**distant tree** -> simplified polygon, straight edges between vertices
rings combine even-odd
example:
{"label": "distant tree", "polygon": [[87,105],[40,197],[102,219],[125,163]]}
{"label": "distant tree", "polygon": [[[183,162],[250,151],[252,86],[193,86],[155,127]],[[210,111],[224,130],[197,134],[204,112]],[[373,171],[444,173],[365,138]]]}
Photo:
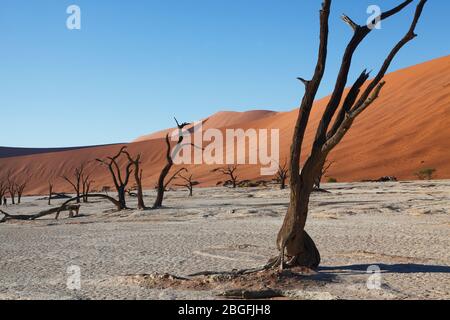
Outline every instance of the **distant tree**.
{"label": "distant tree", "polygon": [[53,193],[53,183],[50,179],[48,183],[49,189],[48,203],[49,207],[51,205],[51,201]]}
{"label": "distant tree", "polygon": [[87,173],[83,173],[81,177],[82,187],[83,202],[86,203],[87,203],[89,198],[88,196],[91,190],[92,183],[94,182],[91,178],[92,173],[86,174]]}
{"label": "distant tree", "polygon": [[431,180],[433,179],[433,175],[435,174],[437,170],[433,168],[424,168],[414,174],[421,180]]}
{"label": "distant tree", "polygon": [[107,196],[110,191],[111,191],[111,187],[109,186],[103,186],[101,192],[105,193]]}
{"label": "distant tree", "polygon": [[17,182],[15,187],[17,194],[17,203],[20,204],[21,202],[22,196],[26,187],[27,187],[29,180],[30,182],[31,176],[28,176],[22,180],[22,181],[18,183]]}
{"label": "distant tree", "polygon": [[237,170],[238,169],[237,165],[229,165],[225,167],[220,167],[213,170],[210,172],[216,173],[220,173],[229,177],[229,181],[231,182],[232,186],[232,188],[237,188],[238,183],[238,179]]}
{"label": "distant tree", "polygon": [[317,189],[321,189],[321,182],[322,180],[326,175],[329,170],[334,163],[335,162],[326,160],[323,167],[319,170],[319,174],[317,176],[314,184],[314,188]]}
{"label": "distant tree", "polygon": [[286,182],[288,177],[289,169],[287,163],[287,161],[285,161],[283,165],[278,164],[278,170],[275,177],[275,181],[280,185],[280,189],[282,190],[286,189]]}
{"label": "distant tree", "polygon": [[134,175],[136,187],[138,203],[138,209],[143,210],[147,209],[144,201],[143,192],[142,181],[143,171],[140,167],[141,161],[141,154],[138,154],[135,159],[132,157],[126,149],[124,149],[123,153],[127,156],[129,163],[133,165],[134,167]]}
{"label": "distant tree", "polygon": [[70,184],[74,191],[76,195],[77,199],[77,203],[80,203],[80,195],[82,192],[81,187],[82,189],[82,178],[84,173],[85,167],[85,163],[83,163],[76,168],[75,168],[72,179],[65,175],[62,178]]}
{"label": "distant tree", "polygon": [[9,194],[11,198],[11,202],[14,206],[15,203],[15,199],[17,191],[17,186],[15,182],[12,177],[12,173],[10,170],[7,175],[7,185]]}
{"label": "distant tree", "polygon": [[189,192],[189,196],[192,197],[193,195],[193,187],[199,184],[199,182],[193,180],[193,176],[192,174],[189,176],[184,176],[181,174],[180,174],[177,176],[185,182],[182,184],[177,184],[177,186],[187,188]]}
{"label": "distant tree", "polygon": [[3,203],[7,190],[8,192],[8,187],[7,183],[3,182],[5,181],[0,181],[0,204]]}
{"label": "distant tree", "polygon": [[330,177],[328,180],[328,183],[336,183],[339,181],[335,178]]}

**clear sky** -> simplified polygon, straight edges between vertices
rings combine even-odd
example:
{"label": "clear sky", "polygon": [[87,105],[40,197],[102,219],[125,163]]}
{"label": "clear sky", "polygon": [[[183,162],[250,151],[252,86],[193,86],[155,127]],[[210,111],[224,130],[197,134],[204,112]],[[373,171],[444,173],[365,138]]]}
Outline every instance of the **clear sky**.
{"label": "clear sky", "polygon": [[[220,110],[244,111],[252,109],[291,110],[297,106],[303,93],[302,85],[295,79],[299,76],[307,78],[311,76],[317,53],[319,0],[70,0],[1,0],[0,19],[0,111],[1,127],[0,146],[51,147],[89,145],[130,141],[139,136],[173,125],[174,114],[182,121],[196,121]],[[450,2],[446,0],[429,0],[417,31],[419,36],[400,53],[392,66],[391,71],[450,54],[448,18]],[[344,47],[351,34],[350,28],[340,21],[340,14],[345,13],[362,25],[367,21],[367,6],[375,4],[386,10],[398,4],[401,0],[334,0],[330,22],[331,28],[328,66],[319,96],[325,96],[331,91]],[[411,5],[407,10],[383,23],[381,29],[373,32],[355,56],[351,80],[365,68],[377,69],[387,53],[409,26],[415,6]],[[81,9],[81,30],[66,29],[67,7],[76,3]]]}

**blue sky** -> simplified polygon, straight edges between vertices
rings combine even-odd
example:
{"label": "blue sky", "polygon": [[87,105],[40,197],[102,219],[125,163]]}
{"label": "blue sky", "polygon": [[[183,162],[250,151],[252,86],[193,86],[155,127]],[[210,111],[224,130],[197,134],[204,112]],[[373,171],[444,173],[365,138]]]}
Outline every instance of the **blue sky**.
{"label": "blue sky", "polygon": [[[318,42],[318,12],[321,0],[131,0],[71,0],[2,0],[0,14],[0,87],[1,125],[0,146],[49,147],[89,145],[130,141],[139,136],[173,125],[174,114],[182,121],[198,120],[220,110],[242,111],[251,109],[290,110],[297,106],[304,91],[296,77],[310,77],[314,66]],[[429,0],[417,31],[419,37],[407,46],[397,57],[391,71],[450,54],[447,14],[450,10],[450,1]],[[326,73],[319,95],[324,96],[331,92],[344,48],[351,34],[350,29],[340,21],[340,15],[344,12],[362,25],[367,19],[366,7],[374,3],[387,10],[401,0],[334,0],[331,16],[329,58]],[[354,61],[351,80],[365,68],[377,69],[392,46],[408,29],[415,6],[411,6],[407,10],[383,23],[381,30],[374,31],[358,51]],[[82,14],[82,30],[66,29],[67,7],[72,4],[80,6]]]}

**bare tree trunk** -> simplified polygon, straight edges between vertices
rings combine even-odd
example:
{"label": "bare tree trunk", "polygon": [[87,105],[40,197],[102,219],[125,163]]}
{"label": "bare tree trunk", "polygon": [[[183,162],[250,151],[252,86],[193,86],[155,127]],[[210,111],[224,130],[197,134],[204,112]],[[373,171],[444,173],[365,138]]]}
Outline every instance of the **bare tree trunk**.
{"label": "bare tree trunk", "polygon": [[[157,191],[157,196],[153,205],[153,209],[161,208],[163,201],[164,197],[164,193],[168,184],[165,180],[171,169],[173,165],[172,153],[172,149],[170,143],[169,134],[167,134],[165,139],[167,147],[166,155],[166,159],[167,163],[163,168],[161,172],[158,180]],[[179,135],[177,144],[175,148],[180,146],[184,139],[183,135],[183,131],[184,127],[188,126],[190,124],[186,123],[179,124],[176,118],[175,120],[179,131]],[[172,180],[176,175],[175,173],[170,180]],[[186,169],[182,169],[178,171],[185,170]]]}
{"label": "bare tree trunk", "polygon": [[14,205],[16,204],[15,201],[15,193],[14,191],[10,191],[11,202],[13,206]]}
{"label": "bare tree trunk", "polygon": [[[137,186],[137,192],[138,204],[138,208],[142,210],[146,209],[146,206],[144,200],[143,190],[142,183],[142,178],[143,172],[142,170],[135,170],[139,172],[140,173],[136,173],[135,171],[135,178]],[[139,165],[138,168],[139,169]]]}
{"label": "bare tree trunk", "polygon": [[21,202],[22,196],[28,183],[28,182],[31,178],[31,176],[25,178],[23,182],[19,183],[17,183],[15,189],[16,187],[17,192],[18,204],[22,203]]}
{"label": "bare tree trunk", "polygon": [[84,172],[81,176],[82,189],[82,193],[83,195],[82,199],[84,203],[88,203],[89,196],[88,198],[87,195],[89,195],[89,194],[92,182],[93,182],[90,178],[91,174],[84,174]]}
{"label": "bare tree trunk", "polygon": [[124,209],[126,208],[126,192],[125,187],[121,186],[117,189],[118,197],[120,205],[121,208]]}
{"label": "bare tree trunk", "polygon": [[15,199],[17,192],[17,187],[16,180],[15,182],[12,178],[12,173],[10,170],[7,174],[7,188],[11,198],[11,202],[13,206],[14,205],[16,204]]}
{"label": "bare tree trunk", "polygon": [[143,210],[147,209],[146,208],[143,195],[142,178],[143,172],[140,168],[141,154],[137,155],[136,159],[133,159],[130,154],[126,151],[122,151],[128,158],[129,163],[130,163],[134,165],[134,174],[137,191],[138,207],[138,209]]}
{"label": "bare tree trunk", "polygon": [[29,215],[12,215],[3,211],[4,210],[0,210],[0,213],[4,215],[2,219],[0,219],[0,223],[3,223],[10,220],[32,221],[52,214],[56,214],[57,215],[56,220],[59,215],[60,212],[65,211],[70,211],[70,212],[74,211],[78,212],[80,207],[79,205],[63,205],[63,206],[46,210],[40,212],[35,214]]}
{"label": "bare tree trunk", "polygon": [[280,230],[277,239],[278,248],[282,254],[287,256],[291,259],[290,263],[304,266],[315,269],[319,266],[321,259],[319,252],[314,242],[305,230],[306,221],[308,216],[308,210],[310,199],[314,184],[314,169],[311,161],[305,165],[300,176],[301,185],[297,185],[291,186],[290,204],[281,229]]}
{"label": "bare tree trunk", "polygon": [[53,192],[53,184],[49,182],[49,190],[48,203],[49,207],[51,204],[51,200]]}
{"label": "bare tree trunk", "polygon": [[166,135],[166,141],[167,147],[166,160],[167,162],[161,172],[158,180],[157,191],[157,196],[154,203],[153,208],[158,208],[162,207],[163,200],[164,198],[164,194],[166,187],[165,180],[173,165],[173,161],[170,152],[171,154],[171,148],[170,144],[169,135]]}
{"label": "bare tree trunk", "polygon": [[83,179],[85,167],[85,163],[82,163],[79,167],[75,168],[73,175],[74,180],[72,181],[69,177],[65,176],[61,177],[65,180],[70,184],[75,192],[77,200],[77,203],[80,203],[80,199],[81,190],[83,183]]}
{"label": "bare tree trunk", "polygon": [[5,200],[5,195],[7,191],[7,185],[2,181],[0,181],[0,204],[6,205]]}

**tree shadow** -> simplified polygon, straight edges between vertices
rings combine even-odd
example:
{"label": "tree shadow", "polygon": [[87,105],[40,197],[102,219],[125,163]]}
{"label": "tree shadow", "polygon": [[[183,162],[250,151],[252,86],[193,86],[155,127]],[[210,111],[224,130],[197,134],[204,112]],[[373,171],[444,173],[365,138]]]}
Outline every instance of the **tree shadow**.
{"label": "tree shadow", "polygon": [[378,264],[375,263],[371,264],[359,264],[343,266],[323,266],[319,268],[319,272],[322,272],[336,274],[366,274],[371,266],[378,266],[382,273],[396,273],[401,274],[424,273],[450,273],[450,266],[440,265],[411,264],[384,264],[382,263]]}

